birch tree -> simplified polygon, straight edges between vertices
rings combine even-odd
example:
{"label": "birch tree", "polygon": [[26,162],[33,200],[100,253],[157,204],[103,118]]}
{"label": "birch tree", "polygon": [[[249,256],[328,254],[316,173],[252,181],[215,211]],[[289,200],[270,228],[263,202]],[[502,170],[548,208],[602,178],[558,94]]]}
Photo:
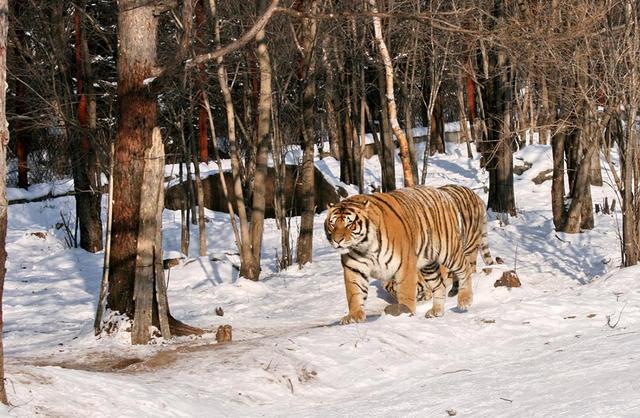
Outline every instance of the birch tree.
{"label": "birch tree", "polygon": [[380,19],[377,15],[378,11],[376,0],[368,0],[370,8],[373,13],[373,21],[375,37],[381,59],[384,65],[385,81],[385,92],[387,101],[388,117],[391,128],[399,143],[400,147],[400,154],[403,170],[404,182],[405,186],[412,186],[414,185],[408,141],[404,131],[401,128],[398,121],[397,108],[394,91],[394,72],[393,65],[382,31],[382,27]]}

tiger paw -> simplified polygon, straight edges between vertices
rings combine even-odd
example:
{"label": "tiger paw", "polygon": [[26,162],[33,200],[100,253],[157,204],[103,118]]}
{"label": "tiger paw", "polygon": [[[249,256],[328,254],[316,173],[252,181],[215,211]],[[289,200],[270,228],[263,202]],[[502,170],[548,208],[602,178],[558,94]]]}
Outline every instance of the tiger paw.
{"label": "tiger paw", "polygon": [[394,316],[398,316],[402,314],[412,314],[412,312],[409,307],[403,304],[391,304],[387,306],[386,305],[384,312],[388,315]]}
{"label": "tiger paw", "polygon": [[434,308],[432,308],[428,310],[425,315],[425,318],[429,318],[442,317],[444,314],[444,310],[437,310]]}
{"label": "tiger paw", "polygon": [[466,311],[471,307],[473,298],[472,295],[468,294],[466,295],[459,293],[458,296],[458,301],[457,306],[458,310],[462,311]]}
{"label": "tiger paw", "polygon": [[365,321],[366,319],[366,315],[364,311],[362,310],[358,310],[343,317],[340,321],[340,325],[345,325],[353,323],[360,323]]}
{"label": "tiger paw", "polygon": [[416,300],[420,302],[425,302],[431,299],[432,299],[432,293],[431,289],[426,288],[422,291],[419,287],[418,289],[417,296],[416,295]]}

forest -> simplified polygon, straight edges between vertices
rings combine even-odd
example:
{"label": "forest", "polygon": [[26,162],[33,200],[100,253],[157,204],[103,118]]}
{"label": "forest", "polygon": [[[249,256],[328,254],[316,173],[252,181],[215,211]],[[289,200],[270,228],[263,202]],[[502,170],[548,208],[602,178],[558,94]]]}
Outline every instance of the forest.
{"label": "forest", "polygon": [[[11,416],[458,416],[632,416],[640,414],[637,351],[640,328],[640,27],[640,0],[253,0],[0,0],[0,99],[0,403],[0,414]],[[480,264],[469,280],[475,303],[466,310],[447,296],[443,318],[430,318],[430,300],[404,315],[389,315],[388,307],[396,302],[383,279],[363,274],[365,314],[353,325],[339,319],[352,311],[348,267],[331,240],[328,209],[361,195],[378,196],[418,186],[459,185],[474,191],[487,211],[485,238],[497,265]],[[422,219],[402,219],[419,229]]]}

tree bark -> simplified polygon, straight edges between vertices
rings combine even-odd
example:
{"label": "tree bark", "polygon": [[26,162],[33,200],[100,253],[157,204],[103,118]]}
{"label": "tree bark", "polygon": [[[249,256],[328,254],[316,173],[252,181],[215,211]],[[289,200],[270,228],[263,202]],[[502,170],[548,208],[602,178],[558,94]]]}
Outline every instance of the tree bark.
{"label": "tree bark", "polygon": [[[236,237],[236,241],[241,258],[241,265],[248,263],[253,263],[251,248],[251,234],[249,221],[245,204],[244,196],[241,179],[241,163],[236,134],[235,123],[236,115],[234,107],[230,87],[229,89],[227,72],[223,62],[223,58],[221,55],[217,60],[217,74],[225,105],[229,144],[229,150],[233,179],[233,184],[232,193],[227,193],[232,197],[238,212],[238,216],[240,225],[240,238]],[[216,43],[220,47],[220,31],[215,0],[209,0],[210,12],[214,19],[214,32]],[[206,104],[211,126],[214,149],[217,150],[217,142],[213,128],[213,120],[207,100]],[[228,198],[231,220],[233,225],[234,220],[232,200]],[[220,176],[222,182],[222,189],[226,191],[226,183],[224,180],[224,176]],[[216,159],[219,159],[219,155],[216,151]]]}
{"label": "tree bark", "polygon": [[141,201],[142,175],[144,168],[144,151],[150,147],[152,132],[156,123],[157,104],[155,96],[149,93],[144,84],[144,80],[153,76],[156,64],[156,43],[157,17],[152,4],[140,6],[136,0],[123,0],[119,2],[118,29],[119,44],[117,65],[118,69],[118,93],[119,115],[115,146],[113,225],[111,251],[109,289],[107,300],[107,308],[133,318],[135,305],[133,296],[140,206]]}
{"label": "tree bark", "polygon": [[564,204],[565,186],[564,182],[565,170],[564,162],[565,134],[564,128],[554,133],[551,139],[553,160],[553,171],[551,195],[552,199],[552,209],[554,226],[557,231],[562,231],[564,227],[564,220],[565,208]]}
{"label": "tree bark", "polygon": [[430,121],[429,138],[430,155],[434,155],[437,153],[445,153],[444,124],[444,116],[442,104],[442,101],[438,93],[433,103],[433,108],[431,112],[429,112],[431,115]]}
{"label": "tree bark", "polygon": [[[199,161],[207,163],[209,159],[208,148],[208,143],[207,112],[204,103],[204,97],[207,80],[204,62],[197,65],[197,73],[199,88],[199,92],[198,97],[199,101],[198,112],[198,151]],[[195,49],[197,54],[203,53],[205,48],[203,40],[206,36],[205,29],[205,25],[206,19],[204,5],[204,0],[196,0],[195,9],[195,33],[196,42]]]}
{"label": "tree bark", "polygon": [[[486,166],[489,173],[489,189],[488,208],[499,213],[507,213],[514,217],[516,213],[513,180],[513,157],[512,144],[514,139],[510,127],[511,120],[512,94],[511,73],[507,56],[505,51],[494,44],[487,53],[489,72],[484,80],[483,103],[485,107],[485,115],[484,119],[487,126],[487,139]],[[492,14],[494,19],[501,20],[504,13],[504,1],[496,1]]]}
{"label": "tree bark", "polygon": [[[163,268],[156,269],[157,259],[162,260],[161,250],[162,246],[161,232],[162,224],[162,211],[163,205],[159,203],[162,196],[164,175],[164,153],[161,135],[158,127],[153,130],[153,141],[150,148],[145,151],[145,161],[142,178],[141,194],[146,197],[141,203],[139,211],[139,228],[137,236],[136,264],[134,294],[135,310],[131,336],[132,344],[147,344],[151,338],[151,327],[153,323],[154,301],[156,297],[156,282],[160,281],[164,284]],[[170,338],[167,313],[166,300],[164,300],[164,306],[159,307],[158,313],[163,313],[159,317],[160,326],[165,328],[163,338]]]}
{"label": "tree bark", "polygon": [[89,106],[93,90],[93,82],[90,61],[88,57],[88,45],[83,29],[83,20],[85,4],[81,1],[75,5],[75,36],[76,40],[75,51],[75,56],[78,103],[77,113],[79,129],[75,130],[73,150],[74,160],[72,166],[73,170],[77,220],[80,231],[80,246],[87,251],[94,253],[103,250],[102,240],[101,197],[97,159],[97,153],[92,140],[93,132],[90,121]]}
{"label": "tree bark", "polygon": [[[399,143],[401,160],[403,169],[404,183],[405,187],[414,185],[411,166],[411,162],[408,143],[404,132],[400,127],[398,120],[396,103],[394,93],[394,84],[393,67],[388,49],[385,41],[383,37],[380,18],[374,15],[373,19],[374,31],[377,45],[384,65],[385,75],[385,91],[388,111],[389,121],[391,128]],[[376,0],[368,0],[369,4],[374,14],[378,12]]]}
{"label": "tree bark", "polygon": [[[302,51],[304,55],[301,64],[304,74],[302,80],[303,87],[302,100],[302,112],[303,152],[301,188],[302,200],[302,209],[297,249],[297,262],[300,267],[312,261],[313,239],[313,226],[315,214],[315,172],[314,168],[315,122],[315,97],[316,93],[315,72],[316,65],[315,52],[317,33],[317,21],[310,19],[302,19]],[[305,9],[310,13],[317,13],[317,0],[309,0]]]}
{"label": "tree bark", "polygon": [[640,257],[640,223],[638,207],[638,192],[640,187],[637,169],[637,135],[634,126],[637,109],[632,103],[624,130],[624,145],[621,150],[622,174],[621,178],[624,186],[622,193],[622,211],[623,215],[622,236],[623,249],[622,253],[624,266],[632,266],[638,264]]}
{"label": "tree bark", "polygon": [[381,149],[379,153],[382,175],[382,192],[389,192],[396,189],[395,168],[395,152],[396,148],[393,141],[393,137],[389,122],[388,109],[386,104],[385,85],[385,74],[383,66],[377,66],[377,74],[379,98],[379,110],[376,114],[380,121],[380,141]]}
{"label": "tree bark", "polygon": [[578,233],[581,229],[591,229],[594,225],[588,223],[588,218],[585,213],[585,209],[590,210],[591,204],[590,183],[589,179],[590,165],[592,154],[596,151],[596,147],[588,147],[585,151],[580,161],[575,176],[571,196],[571,202],[566,215],[566,220],[564,223],[563,232],[572,233]]}
{"label": "tree bark", "polygon": [[0,0],[0,87],[0,130],[0,402],[6,405],[9,404],[6,392],[5,381],[3,340],[3,303],[2,303],[6,273],[6,268],[5,266],[7,257],[6,244],[8,204],[6,194],[6,174],[7,168],[6,163],[7,145],[9,141],[9,133],[6,115],[6,71],[8,20],[8,0]]}
{"label": "tree bark", "polygon": [[[253,197],[251,219],[251,240],[252,258],[251,262],[241,266],[240,276],[256,281],[259,279],[262,242],[263,236],[265,209],[266,204],[265,197],[265,186],[267,174],[267,166],[272,99],[271,98],[272,89],[271,84],[271,66],[264,28],[256,34],[257,49],[256,54],[259,62],[260,84],[260,93],[258,107],[258,114],[256,169],[253,187]],[[262,12],[266,7],[266,0],[257,0],[258,11]]]}
{"label": "tree bark", "polygon": [[457,83],[456,95],[458,104],[458,109],[460,128],[460,133],[464,140],[466,144],[467,151],[467,155],[469,159],[473,159],[473,153],[471,147],[471,142],[473,142],[473,138],[471,133],[473,128],[471,125],[468,125],[465,108],[464,87],[463,82],[464,78],[461,70],[458,76]]}
{"label": "tree bark", "polygon": [[207,256],[206,230],[205,217],[204,191],[202,181],[200,174],[199,161],[195,158],[193,158],[194,169],[195,173],[195,180],[196,198],[198,206],[198,220],[199,242],[199,256],[202,257]]}
{"label": "tree bark", "polygon": [[114,159],[114,145],[112,142],[111,146],[108,187],[108,196],[107,213],[105,250],[103,260],[103,267],[102,276],[94,323],[94,329],[95,335],[99,335],[102,329],[102,323],[106,305],[106,296],[108,291],[109,265],[111,242],[111,237],[113,214],[113,185]]}
{"label": "tree bark", "polygon": [[[18,187],[25,189],[29,188],[28,177],[28,146],[30,133],[23,122],[22,117],[26,116],[27,110],[26,85],[21,81],[15,80],[15,110],[17,117],[13,123],[14,131],[14,137],[16,149],[16,156],[18,164]],[[15,29],[15,35],[19,45],[25,45],[25,33],[23,27],[20,26]],[[14,14],[20,17],[25,4],[21,1],[16,1],[14,4]],[[29,62],[29,59],[22,56],[20,62]],[[15,55],[20,54],[20,48],[15,47]]]}

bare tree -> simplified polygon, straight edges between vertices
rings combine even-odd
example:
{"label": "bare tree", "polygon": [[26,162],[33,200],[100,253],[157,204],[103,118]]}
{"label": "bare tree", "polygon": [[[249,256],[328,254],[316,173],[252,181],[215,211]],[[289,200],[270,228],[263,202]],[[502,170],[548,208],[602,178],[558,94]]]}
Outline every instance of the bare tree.
{"label": "bare tree", "polygon": [[[487,127],[487,134],[485,155],[487,168],[489,172],[489,192],[488,207],[495,212],[508,214],[515,216],[515,201],[513,185],[513,152],[512,148],[514,138],[511,128],[513,86],[511,78],[511,70],[507,51],[495,43],[487,49],[483,48],[482,53],[484,74],[483,83],[483,102],[485,114],[485,123]],[[492,24],[497,25],[504,20],[506,12],[506,6],[504,1],[496,0],[491,11]]]}
{"label": "bare tree", "polygon": [[100,175],[98,167],[98,161],[97,148],[95,143],[96,123],[96,108],[94,94],[91,60],[89,56],[88,46],[83,23],[85,19],[84,0],[75,4],[75,43],[76,93],[78,97],[77,115],[79,128],[74,131],[72,148],[74,157],[72,166],[74,178],[74,187],[76,195],[76,213],[80,231],[80,246],[84,249],[91,252],[97,252],[103,249],[102,238]]}
{"label": "bare tree", "polygon": [[[255,38],[257,43],[256,54],[258,58],[260,78],[260,91],[258,107],[258,124],[256,140],[256,169],[253,187],[253,197],[251,217],[251,250],[252,256],[251,260],[243,260],[240,273],[242,277],[255,281],[259,280],[261,254],[265,212],[265,186],[267,175],[267,165],[269,145],[270,122],[271,118],[272,86],[271,66],[265,30],[258,31]],[[256,4],[259,13],[263,13],[266,9],[266,0],[257,0]]]}
{"label": "bare tree", "polygon": [[[163,276],[160,233],[162,224],[156,209],[163,210],[158,197],[142,205],[143,190],[151,194],[162,185],[162,171],[154,168],[163,154],[159,131],[156,125],[157,101],[155,94],[150,91],[147,80],[157,74],[156,49],[156,34],[158,23],[158,14],[167,8],[161,1],[141,5],[135,0],[119,1],[118,36],[119,40],[118,57],[118,84],[119,110],[118,128],[115,145],[113,224],[109,264],[110,268],[106,308],[133,319],[132,344],[146,343],[150,337],[148,325],[155,319],[164,336],[197,333],[202,332],[173,319],[170,315],[163,290],[164,280]],[[103,327],[110,328],[109,318],[104,318]]]}
{"label": "bare tree", "polygon": [[8,405],[8,401],[5,384],[4,361],[4,353],[2,333],[3,327],[3,308],[2,301],[3,297],[6,272],[6,261],[7,257],[6,246],[7,222],[7,209],[8,207],[6,193],[6,155],[7,145],[9,141],[9,132],[6,114],[6,70],[8,21],[8,0],[0,0],[0,87],[0,129],[0,400],[3,404]]}
{"label": "bare tree", "polygon": [[[313,237],[313,225],[315,213],[315,168],[314,161],[315,139],[315,99],[316,92],[315,73],[316,65],[315,52],[317,37],[317,23],[311,19],[303,19],[301,28],[302,56],[300,64],[301,68],[301,81],[303,85],[302,100],[302,121],[303,153],[301,186],[303,211],[301,215],[300,230],[297,249],[297,260],[300,267],[312,261]],[[316,13],[318,9],[318,0],[309,0],[306,9],[312,13]]]}
{"label": "bare tree", "polygon": [[398,121],[397,108],[394,91],[394,73],[392,61],[383,36],[380,18],[376,15],[378,11],[376,0],[369,0],[368,2],[372,12],[374,13],[373,18],[373,22],[376,41],[381,58],[384,65],[385,75],[385,93],[387,101],[388,115],[390,126],[400,145],[400,156],[403,168],[404,182],[405,186],[414,186],[411,164],[411,160],[409,151],[409,147],[405,133],[401,128]]}

